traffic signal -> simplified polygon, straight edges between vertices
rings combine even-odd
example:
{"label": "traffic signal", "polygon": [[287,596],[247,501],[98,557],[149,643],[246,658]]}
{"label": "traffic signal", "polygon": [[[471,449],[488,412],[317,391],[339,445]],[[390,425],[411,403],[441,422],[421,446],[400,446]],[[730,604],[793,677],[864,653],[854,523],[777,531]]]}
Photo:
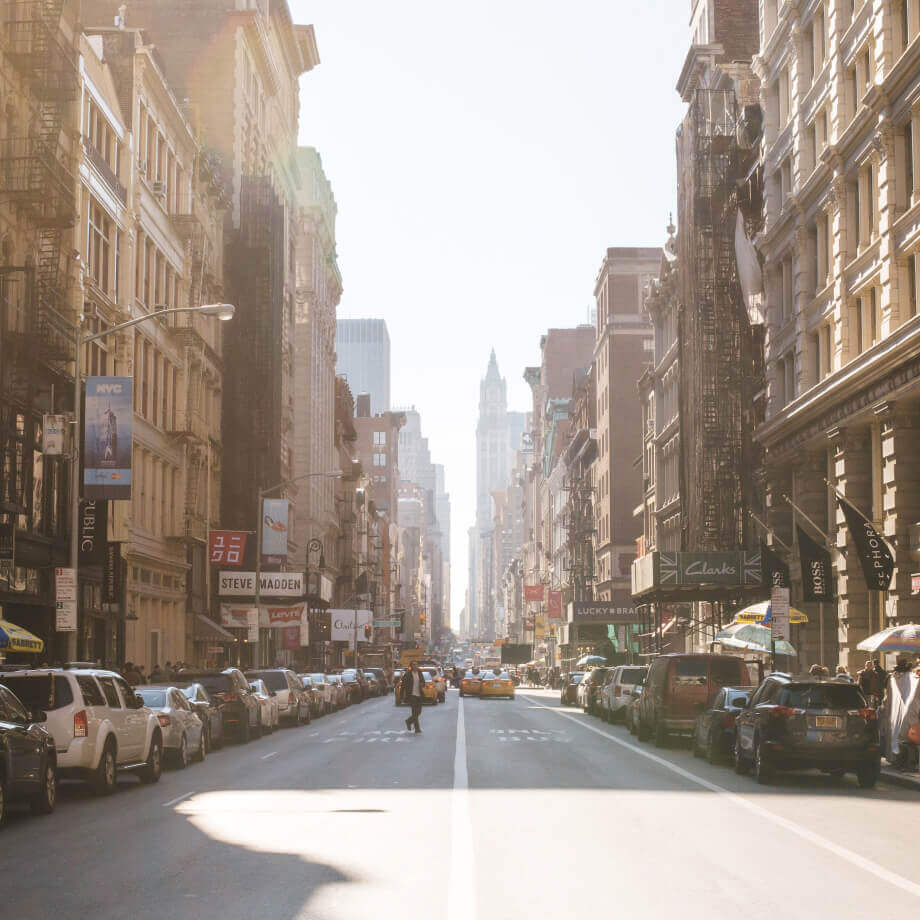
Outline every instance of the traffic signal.
{"label": "traffic signal", "polygon": [[364,635],[366,640],[370,640],[371,636],[371,627],[368,623],[364,627]]}
{"label": "traffic signal", "polygon": [[426,622],[426,616],[424,613],[420,614],[420,622],[423,626]]}

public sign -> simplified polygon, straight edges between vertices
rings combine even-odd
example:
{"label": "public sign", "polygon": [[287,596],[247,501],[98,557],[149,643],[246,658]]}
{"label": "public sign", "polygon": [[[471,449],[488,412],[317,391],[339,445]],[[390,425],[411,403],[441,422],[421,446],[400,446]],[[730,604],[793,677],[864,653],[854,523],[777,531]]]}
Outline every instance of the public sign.
{"label": "public sign", "polygon": [[398,619],[382,619],[378,620],[376,618],[373,622],[374,628],[399,628],[402,622]]}
{"label": "public sign", "polygon": [[524,600],[528,602],[543,601],[544,585],[524,585]]}
{"label": "public sign", "polygon": [[[267,597],[301,597],[304,593],[304,576],[302,572],[262,572],[260,579],[260,595]],[[256,572],[221,571],[219,575],[218,592],[220,596],[255,596]]]}
{"label": "public sign", "polygon": [[42,431],[42,449],[45,456],[62,456],[65,451],[65,438],[67,427],[67,416],[56,414],[47,414],[43,416]]}
{"label": "public sign", "polygon": [[77,586],[75,569],[70,568],[55,568],[55,577],[56,632],[72,632],[77,630]]}
{"label": "public sign", "polygon": [[772,636],[773,640],[790,640],[790,589],[786,587],[772,587],[771,592],[771,604]]}
{"label": "public sign", "polygon": [[226,566],[237,567],[242,565],[245,552],[247,533],[242,531],[212,530],[209,537],[209,563]]}
{"label": "public sign", "polygon": [[853,505],[838,496],[838,503],[844,515],[848,529],[857,551],[867,586],[872,590],[886,591],[890,588],[895,562],[887,544],[874,527]]}
{"label": "public sign", "polygon": [[831,558],[827,549],[816,542],[798,525],[796,526],[803,582],[803,601],[808,602],[820,602],[833,600],[835,595],[833,586]]}
{"label": "public sign", "polygon": [[84,450],[84,497],[91,499],[114,500],[131,500],[132,427],[133,409],[132,402],[133,380],[128,377],[90,377],[86,379]]}
{"label": "public sign", "polygon": [[103,500],[89,500],[83,499],[80,503],[79,528],[79,564],[84,565],[104,565],[106,559],[107,515],[108,503]]}
{"label": "public sign", "polygon": [[350,609],[330,609],[332,627],[331,636],[332,641],[349,642],[349,648],[354,648],[355,623],[357,623],[357,631],[359,640],[363,640],[365,625],[371,625],[373,621],[373,612],[365,609],[354,610]]}
{"label": "public sign", "polygon": [[267,499],[263,499],[261,528],[262,526],[262,550],[263,562],[270,564],[283,564],[287,559],[289,518],[289,501],[285,499]]}

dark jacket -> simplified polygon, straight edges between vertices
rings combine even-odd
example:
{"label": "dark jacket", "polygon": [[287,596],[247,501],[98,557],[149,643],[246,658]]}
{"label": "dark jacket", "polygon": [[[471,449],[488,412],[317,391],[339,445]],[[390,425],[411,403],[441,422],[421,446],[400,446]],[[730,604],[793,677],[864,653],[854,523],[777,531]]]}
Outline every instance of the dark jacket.
{"label": "dark jacket", "polygon": [[[407,669],[400,680],[400,689],[402,698],[408,700],[411,694],[413,674],[412,670]],[[419,698],[423,697],[423,690],[425,683],[424,674],[418,670],[419,680]]]}

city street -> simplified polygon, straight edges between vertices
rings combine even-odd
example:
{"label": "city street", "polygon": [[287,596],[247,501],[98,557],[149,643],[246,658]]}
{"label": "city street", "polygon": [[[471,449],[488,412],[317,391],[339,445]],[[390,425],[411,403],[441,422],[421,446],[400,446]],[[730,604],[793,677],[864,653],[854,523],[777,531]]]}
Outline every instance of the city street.
{"label": "city street", "polygon": [[557,693],[520,690],[515,701],[462,699],[451,690],[446,705],[423,710],[421,737],[407,734],[391,697],[372,700],[298,729],[287,729],[242,748],[230,748],[183,772],[169,771],[155,787],[124,777],[112,798],[95,800],[82,787],[64,784],[57,815],[41,821],[13,814],[0,839],[5,874],[4,915],[23,918],[78,917],[132,918],[318,918],[328,920],[397,916],[408,909],[427,918],[572,917],[580,905],[611,904],[636,916],[724,917],[866,917],[883,903],[887,913],[915,909],[920,900],[920,867],[916,864],[911,792],[882,785],[865,793],[849,778],[838,787],[822,774],[787,775],[768,788],[692,758],[683,746],[660,751],[573,708],[560,708]]}

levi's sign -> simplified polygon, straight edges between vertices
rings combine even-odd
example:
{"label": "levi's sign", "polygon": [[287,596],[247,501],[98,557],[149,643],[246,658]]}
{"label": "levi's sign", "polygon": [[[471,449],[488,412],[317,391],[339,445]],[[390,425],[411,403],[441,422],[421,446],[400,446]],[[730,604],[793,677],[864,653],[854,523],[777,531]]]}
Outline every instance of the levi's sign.
{"label": "levi's sign", "polygon": [[[260,595],[267,597],[301,597],[304,593],[304,578],[302,572],[262,572],[260,580]],[[224,596],[255,596],[255,572],[221,571],[219,577],[219,595]]]}

